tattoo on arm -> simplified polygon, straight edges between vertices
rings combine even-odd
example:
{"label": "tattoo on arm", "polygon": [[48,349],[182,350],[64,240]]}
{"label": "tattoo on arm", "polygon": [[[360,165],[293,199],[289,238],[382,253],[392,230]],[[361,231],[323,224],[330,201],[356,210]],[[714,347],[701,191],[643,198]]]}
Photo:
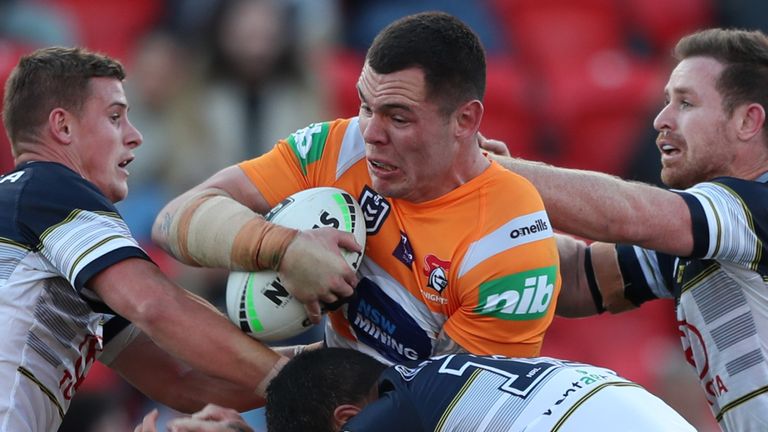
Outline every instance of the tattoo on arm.
{"label": "tattoo on arm", "polygon": [[469,353],[466,349],[461,346],[448,335],[447,334],[444,329],[442,329],[435,343],[433,351],[433,355],[455,354],[460,353]]}

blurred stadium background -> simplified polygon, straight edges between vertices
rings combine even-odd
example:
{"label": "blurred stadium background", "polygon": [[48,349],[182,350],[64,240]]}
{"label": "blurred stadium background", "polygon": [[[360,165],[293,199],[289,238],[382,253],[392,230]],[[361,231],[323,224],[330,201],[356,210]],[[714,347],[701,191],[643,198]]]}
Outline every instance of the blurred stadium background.
{"label": "blurred stadium background", "polygon": [[[261,154],[278,139],[311,122],[356,115],[358,103],[355,85],[366,47],[382,26],[403,15],[424,10],[443,10],[461,18],[476,30],[487,49],[489,69],[483,134],[505,141],[514,155],[570,167],[592,169],[658,184],[659,165],[651,121],[663,102],[662,89],[671,68],[670,49],[680,36],[704,27],[723,26],[767,30],[768,2],[759,0],[331,0],[0,0],[0,79],[3,83],[19,56],[38,47],[53,45],[82,46],[119,58],[128,69],[127,89],[133,123],[144,133],[144,143],[131,167],[130,197],[119,206],[134,233],[170,276],[222,306],[225,272],[193,269],[178,264],[151,246],[148,229],[163,203],[226,165]],[[702,431],[717,430],[693,372],[687,368],[677,339],[672,302],[660,301],[628,313],[577,320],[556,319],[545,340],[544,354],[589,362],[613,368],[662,397]],[[107,369],[97,365],[78,393],[61,431],[102,432],[126,430],[153,406]],[[0,173],[13,166],[7,138],[3,130],[0,134]],[[304,339],[321,337],[317,330]],[[165,419],[176,414],[164,410]]]}

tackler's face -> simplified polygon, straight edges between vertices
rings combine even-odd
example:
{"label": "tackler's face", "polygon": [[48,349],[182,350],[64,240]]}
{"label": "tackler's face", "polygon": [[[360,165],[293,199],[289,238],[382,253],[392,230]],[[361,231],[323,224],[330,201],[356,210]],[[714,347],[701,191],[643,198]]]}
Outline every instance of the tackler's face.
{"label": "tackler's face", "polygon": [[92,78],[89,85],[89,95],[81,111],[72,124],[72,142],[78,161],[77,165],[79,173],[85,178],[95,184],[102,193],[114,203],[126,198],[128,190],[127,181],[129,173],[126,167],[134,159],[133,150],[142,143],[142,135],[128,120],[128,105],[121,80],[110,78]]}
{"label": "tackler's face", "polygon": [[665,105],[654,121],[654,128],[660,132],[656,142],[661,154],[662,171],[661,175],[662,181],[669,187],[683,189],[719,176],[729,175],[735,153],[731,144],[734,139],[733,120],[724,110],[722,97],[716,87],[717,80],[724,68],[723,64],[712,58],[706,57],[691,57],[681,61],[673,71],[665,88]]}
{"label": "tackler's face", "polygon": [[423,70],[415,67],[387,74],[379,74],[365,63],[357,86],[361,102],[359,117],[359,125],[365,143],[367,164],[373,187],[379,193],[388,197],[405,199],[412,202],[423,202],[439,197],[456,187],[455,169],[459,156],[459,145],[454,137],[451,116],[442,113],[437,103],[429,99]]}

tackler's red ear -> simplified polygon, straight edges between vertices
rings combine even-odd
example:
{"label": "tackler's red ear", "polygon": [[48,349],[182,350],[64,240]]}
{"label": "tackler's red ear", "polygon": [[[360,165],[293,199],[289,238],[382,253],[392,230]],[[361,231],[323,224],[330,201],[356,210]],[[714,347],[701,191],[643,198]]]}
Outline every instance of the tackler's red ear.
{"label": "tackler's red ear", "polygon": [[346,423],[353,417],[358,414],[361,410],[361,408],[355,405],[351,404],[344,404],[339,406],[334,410],[332,422],[334,431],[337,431]]}

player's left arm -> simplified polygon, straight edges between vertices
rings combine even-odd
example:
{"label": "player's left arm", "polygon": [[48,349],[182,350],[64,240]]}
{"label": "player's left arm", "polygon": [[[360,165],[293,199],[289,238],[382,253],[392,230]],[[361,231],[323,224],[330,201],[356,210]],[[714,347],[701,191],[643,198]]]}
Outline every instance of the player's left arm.
{"label": "player's left arm", "polygon": [[[610,243],[594,242],[583,250],[584,259],[576,266],[566,266],[563,270],[563,278],[564,284],[558,304],[557,313],[562,316],[575,317],[586,316],[580,312],[604,312],[619,313],[639,307],[644,302],[656,299],[673,297],[672,281],[675,258],[670,255],[630,245],[615,245]],[[576,293],[568,293],[570,287],[565,285],[572,276],[567,273],[577,273],[582,280]],[[571,307],[575,296],[581,297],[582,306],[580,309]]]}

